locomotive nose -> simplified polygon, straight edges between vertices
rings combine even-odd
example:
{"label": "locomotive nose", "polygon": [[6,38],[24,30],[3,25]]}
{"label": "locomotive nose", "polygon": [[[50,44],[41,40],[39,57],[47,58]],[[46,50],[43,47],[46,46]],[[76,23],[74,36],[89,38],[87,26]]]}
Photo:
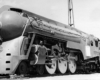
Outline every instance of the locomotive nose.
{"label": "locomotive nose", "polygon": [[25,25],[27,21],[27,19],[22,16],[21,15],[20,13],[13,11],[5,11],[1,13],[0,16],[0,35],[3,39],[4,41],[12,39],[17,37],[21,35],[23,31]]}

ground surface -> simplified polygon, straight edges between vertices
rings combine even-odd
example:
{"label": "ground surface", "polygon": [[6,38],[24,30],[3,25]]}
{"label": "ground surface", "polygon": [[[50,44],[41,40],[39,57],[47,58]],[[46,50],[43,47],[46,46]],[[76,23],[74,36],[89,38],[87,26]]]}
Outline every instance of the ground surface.
{"label": "ground surface", "polygon": [[1,80],[100,80],[100,73],[95,73],[93,74],[85,74],[71,75],[65,75],[51,76],[41,77],[37,77],[27,78],[29,77],[25,78],[13,79],[14,78],[6,79],[0,79]]}

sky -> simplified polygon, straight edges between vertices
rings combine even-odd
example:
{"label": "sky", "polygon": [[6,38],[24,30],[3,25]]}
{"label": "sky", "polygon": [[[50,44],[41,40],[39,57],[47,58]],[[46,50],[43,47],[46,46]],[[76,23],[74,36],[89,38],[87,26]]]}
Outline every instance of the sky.
{"label": "sky", "polygon": [[[11,5],[17,7],[22,8],[24,9],[40,15],[54,20],[65,24],[68,25],[68,0],[0,0],[0,7],[4,5]],[[97,37],[100,38],[100,29],[99,31],[100,27],[100,0],[73,0],[73,6],[74,14],[75,28],[76,28],[82,31],[87,33],[92,34]]]}

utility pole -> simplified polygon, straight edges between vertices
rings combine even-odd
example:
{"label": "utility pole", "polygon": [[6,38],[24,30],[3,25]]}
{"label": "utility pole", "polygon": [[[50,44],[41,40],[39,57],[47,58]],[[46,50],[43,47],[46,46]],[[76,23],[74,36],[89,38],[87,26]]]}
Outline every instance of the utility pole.
{"label": "utility pole", "polygon": [[74,15],[73,8],[73,4],[72,0],[68,0],[68,25],[71,27],[75,27],[74,20]]}

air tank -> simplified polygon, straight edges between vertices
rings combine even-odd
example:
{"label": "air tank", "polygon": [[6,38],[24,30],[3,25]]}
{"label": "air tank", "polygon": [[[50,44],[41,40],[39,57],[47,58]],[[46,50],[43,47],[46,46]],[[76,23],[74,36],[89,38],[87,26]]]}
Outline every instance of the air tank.
{"label": "air tank", "polygon": [[26,22],[27,22],[27,18],[26,18],[21,15],[22,14],[14,11],[5,11],[1,13],[0,16],[0,35],[3,39],[3,41],[7,41],[8,40],[13,39],[21,35],[25,26]]}

